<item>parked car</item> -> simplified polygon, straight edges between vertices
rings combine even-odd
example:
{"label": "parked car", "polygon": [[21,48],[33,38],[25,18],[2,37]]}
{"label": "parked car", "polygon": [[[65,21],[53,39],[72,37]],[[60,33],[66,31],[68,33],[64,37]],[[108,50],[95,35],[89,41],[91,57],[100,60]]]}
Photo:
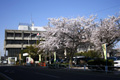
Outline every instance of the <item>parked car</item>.
{"label": "parked car", "polygon": [[90,58],[83,56],[76,56],[73,60],[73,64],[76,66],[83,66],[88,64],[86,63],[90,60],[92,60],[92,58]]}
{"label": "parked car", "polygon": [[108,60],[114,60],[112,61],[120,60],[120,57],[118,57],[112,56],[114,57],[109,57]]}
{"label": "parked car", "polygon": [[120,67],[120,60],[116,60],[115,62],[114,60],[114,67]]}
{"label": "parked car", "polygon": [[3,64],[7,64],[7,61],[5,60],[4,59]]}
{"label": "parked car", "polygon": [[113,60],[114,62],[114,67],[120,67],[120,57],[114,57],[116,56],[112,57],[109,57],[108,60]]}

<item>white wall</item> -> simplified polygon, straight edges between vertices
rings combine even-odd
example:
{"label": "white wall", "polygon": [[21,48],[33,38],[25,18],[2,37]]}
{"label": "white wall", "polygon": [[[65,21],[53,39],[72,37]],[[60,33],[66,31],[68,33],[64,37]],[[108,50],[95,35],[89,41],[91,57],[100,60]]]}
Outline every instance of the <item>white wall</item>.
{"label": "white wall", "polygon": [[43,27],[33,26],[35,25],[31,26],[23,25],[19,25],[18,28],[18,30],[26,30],[39,31],[46,31]]}
{"label": "white wall", "polygon": [[31,28],[32,31],[46,31],[43,27],[39,27],[33,26]]}
{"label": "white wall", "polygon": [[29,26],[23,25],[19,25],[18,28],[18,30],[29,30]]}

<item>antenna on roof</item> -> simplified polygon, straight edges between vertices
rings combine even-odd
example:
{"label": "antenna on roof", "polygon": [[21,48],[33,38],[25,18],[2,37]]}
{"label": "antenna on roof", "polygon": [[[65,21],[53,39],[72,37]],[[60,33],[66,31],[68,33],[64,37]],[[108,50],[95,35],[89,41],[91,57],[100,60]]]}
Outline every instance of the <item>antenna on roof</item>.
{"label": "antenna on roof", "polygon": [[31,18],[30,22],[32,25],[32,15],[31,13]]}
{"label": "antenna on roof", "polygon": [[31,21],[30,21],[32,26],[34,26],[34,22],[32,20],[32,13],[31,15]]}

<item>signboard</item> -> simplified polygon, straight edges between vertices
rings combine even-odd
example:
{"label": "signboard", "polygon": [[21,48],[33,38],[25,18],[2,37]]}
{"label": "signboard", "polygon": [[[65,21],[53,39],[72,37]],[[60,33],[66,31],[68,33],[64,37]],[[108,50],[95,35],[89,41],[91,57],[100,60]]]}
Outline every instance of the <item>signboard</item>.
{"label": "signboard", "polygon": [[39,62],[41,62],[41,54],[39,54]]}
{"label": "signboard", "polygon": [[8,64],[16,64],[17,58],[18,57],[8,57]]}
{"label": "signboard", "polygon": [[104,58],[106,61],[107,57],[107,51],[106,44],[103,44],[102,47],[104,54]]}
{"label": "signboard", "polygon": [[28,56],[30,54],[26,53],[23,53],[23,56]]}
{"label": "signboard", "polygon": [[54,52],[54,62],[56,62],[56,52]]}
{"label": "signboard", "polygon": [[26,63],[33,63],[34,62],[32,58],[30,57],[26,57]]}
{"label": "signboard", "polygon": [[35,63],[39,63],[39,61],[35,61]]}

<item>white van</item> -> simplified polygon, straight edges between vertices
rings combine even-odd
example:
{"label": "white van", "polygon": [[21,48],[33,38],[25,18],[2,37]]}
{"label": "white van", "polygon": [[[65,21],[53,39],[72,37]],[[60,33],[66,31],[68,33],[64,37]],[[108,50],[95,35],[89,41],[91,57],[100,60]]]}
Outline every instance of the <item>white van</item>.
{"label": "white van", "polygon": [[115,62],[114,60],[114,67],[120,67],[120,60],[116,60]]}

